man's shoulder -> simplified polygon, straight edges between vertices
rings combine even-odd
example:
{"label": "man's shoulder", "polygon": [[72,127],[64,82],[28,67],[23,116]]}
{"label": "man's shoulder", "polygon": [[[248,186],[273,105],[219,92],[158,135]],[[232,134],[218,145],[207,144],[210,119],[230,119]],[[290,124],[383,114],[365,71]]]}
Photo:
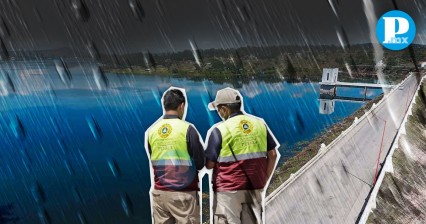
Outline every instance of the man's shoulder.
{"label": "man's shoulder", "polygon": [[223,126],[224,125],[235,122],[236,121],[247,120],[261,123],[265,124],[264,120],[261,118],[244,112],[244,113],[241,114],[233,117],[223,122]]}
{"label": "man's shoulder", "polygon": [[186,121],[182,120],[183,124],[188,126],[186,126],[187,133],[191,132],[199,134],[198,133],[198,131],[194,124],[191,123]]}
{"label": "man's shoulder", "polygon": [[181,120],[183,123],[189,126],[193,126],[191,127],[195,128],[195,125],[187,121],[183,120]]}
{"label": "man's shoulder", "polygon": [[264,122],[264,119],[260,117],[250,114],[246,113],[244,113],[244,116],[249,117],[249,118],[263,122]]}
{"label": "man's shoulder", "polygon": [[212,126],[211,126],[207,132],[207,135],[208,137],[212,134],[216,132],[220,132],[219,128],[218,126],[223,124],[224,121],[219,121],[221,122],[216,123]]}
{"label": "man's shoulder", "polygon": [[160,118],[150,126],[147,130],[148,133],[150,133],[154,131],[164,125],[169,124],[173,126],[173,124],[175,125],[177,124],[186,126],[186,128],[193,127],[195,130],[195,126],[191,123],[183,120],[177,119],[168,119]]}
{"label": "man's shoulder", "polygon": [[226,121],[221,121],[213,125],[210,129],[211,132],[212,130],[212,132],[216,130],[220,130],[220,128],[222,128],[225,124],[226,126]]}

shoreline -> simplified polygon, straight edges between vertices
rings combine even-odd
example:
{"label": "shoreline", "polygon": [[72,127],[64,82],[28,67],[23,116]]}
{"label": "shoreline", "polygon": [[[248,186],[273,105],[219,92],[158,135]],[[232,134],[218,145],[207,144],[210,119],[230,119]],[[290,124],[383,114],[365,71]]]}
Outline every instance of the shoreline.
{"label": "shoreline", "polygon": [[[179,78],[184,78],[192,80],[199,80],[204,79],[219,82],[231,81],[237,79],[243,81],[256,80],[260,81],[277,82],[299,83],[300,82],[321,82],[322,71],[312,70],[299,71],[291,75],[286,73],[280,74],[275,71],[269,70],[259,70],[258,72],[252,73],[242,71],[241,73],[235,73],[229,70],[225,71],[193,70],[195,71],[179,70],[173,72],[168,70],[158,69],[147,70],[139,68],[102,68],[104,72],[120,75],[132,75],[139,76],[137,75],[150,76],[167,76]],[[364,80],[373,80],[377,79],[377,75],[371,72],[353,72],[349,75],[344,68],[339,68],[339,81]],[[402,80],[398,72],[401,72],[397,69],[389,69],[386,73],[385,78],[390,84],[394,83],[398,83]]]}

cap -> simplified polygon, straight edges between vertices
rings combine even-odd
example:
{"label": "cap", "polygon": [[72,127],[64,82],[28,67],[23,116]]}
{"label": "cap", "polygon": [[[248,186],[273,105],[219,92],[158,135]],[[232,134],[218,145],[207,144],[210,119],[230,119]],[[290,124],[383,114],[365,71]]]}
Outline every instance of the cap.
{"label": "cap", "polygon": [[228,104],[239,103],[241,102],[241,98],[239,92],[236,90],[229,87],[222,89],[217,91],[215,100],[212,102],[208,104],[209,111],[210,110],[216,110],[217,106],[223,104]]}

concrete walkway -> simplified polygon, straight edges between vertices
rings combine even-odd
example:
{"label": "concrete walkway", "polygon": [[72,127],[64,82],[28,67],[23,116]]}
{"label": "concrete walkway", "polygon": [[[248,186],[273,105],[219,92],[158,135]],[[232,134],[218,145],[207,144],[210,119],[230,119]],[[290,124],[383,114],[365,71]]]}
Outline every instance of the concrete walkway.
{"label": "concrete walkway", "polygon": [[382,163],[393,142],[408,107],[418,85],[418,80],[412,75],[400,84],[403,88],[395,88],[383,98],[377,106],[324,149],[314,158],[266,199],[266,223],[270,224],[279,223],[340,223],[355,223],[361,211],[374,182],[378,161]]}

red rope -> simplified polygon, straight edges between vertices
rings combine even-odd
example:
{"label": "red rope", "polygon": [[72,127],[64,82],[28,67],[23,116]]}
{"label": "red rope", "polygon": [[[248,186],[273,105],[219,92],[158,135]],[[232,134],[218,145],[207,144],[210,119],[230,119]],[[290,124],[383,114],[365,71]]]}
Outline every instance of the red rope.
{"label": "red rope", "polygon": [[380,158],[382,150],[384,138],[386,126],[386,120],[384,120],[384,127],[382,135],[381,146],[380,144],[380,149],[377,160],[376,169],[373,185],[375,185],[376,181],[377,181],[378,169],[380,161]]}

